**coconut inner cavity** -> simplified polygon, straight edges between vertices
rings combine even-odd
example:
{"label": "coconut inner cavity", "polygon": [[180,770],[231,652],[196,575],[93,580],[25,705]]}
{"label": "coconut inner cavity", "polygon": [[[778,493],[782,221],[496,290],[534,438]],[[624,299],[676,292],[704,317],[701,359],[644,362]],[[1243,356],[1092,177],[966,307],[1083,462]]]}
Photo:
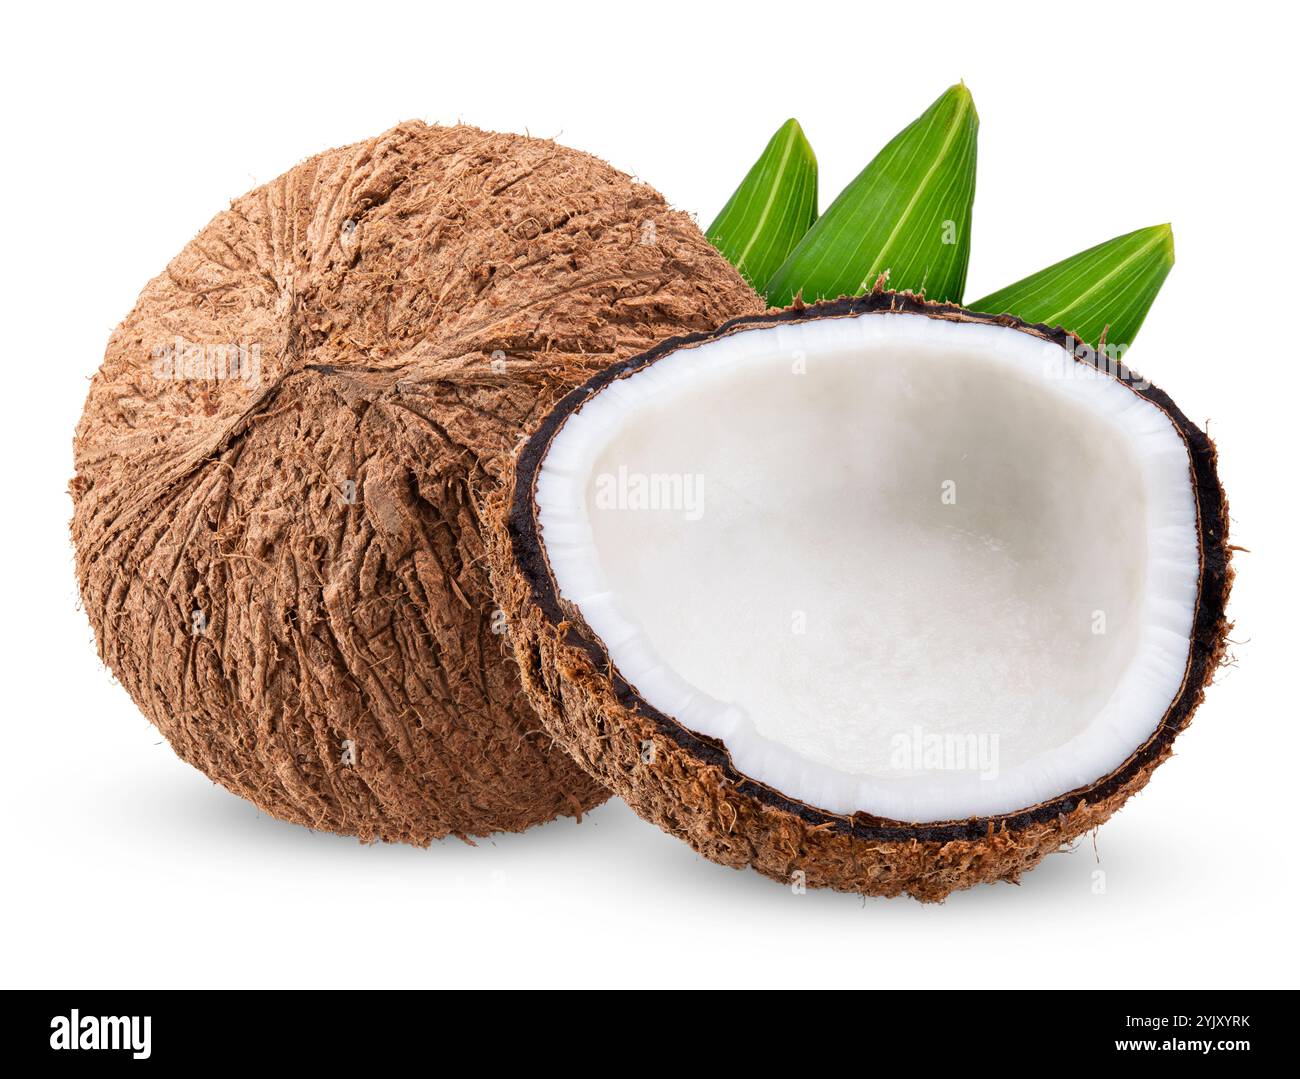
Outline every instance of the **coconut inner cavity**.
{"label": "coconut inner cavity", "polygon": [[561,595],[576,606],[620,673],[649,704],[693,731],[723,740],[738,770],[792,798],[834,813],[862,812],[906,822],[944,821],[1022,809],[1093,782],[1118,766],[1152,734],[1178,690],[1186,667],[1198,575],[1196,510],[1186,446],[1166,416],[1129,387],[1078,363],[1061,348],[1012,329],[899,313],[777,324],[680,350],[594,393],[557,433],[538,472],[536,495],[542,543]]}

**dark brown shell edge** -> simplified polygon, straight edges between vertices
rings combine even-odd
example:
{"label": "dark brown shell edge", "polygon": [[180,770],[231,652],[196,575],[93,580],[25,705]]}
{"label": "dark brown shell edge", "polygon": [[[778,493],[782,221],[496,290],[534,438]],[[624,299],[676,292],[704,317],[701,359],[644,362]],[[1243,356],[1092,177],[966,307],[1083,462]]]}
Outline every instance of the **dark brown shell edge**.
{"label": "dark brown shell edge", "polygon": [[1068,348],[1066,331],[1004,315],[983,314],[882,290],[869,296],[818,303],[730,321],[711,333],[675,338],[606,370],[565,397],[542,423],[517,456],[514,489],[502,492],[489,531],[496,597],[508,614],[523,681],[545,725],[574,758],[642,815],[720,864],[754,869],[786,883],[802,872],[806,884],[874,895],[908,894],[930,902],[980,882],[1013,881],[1051,852],[1104,822],[1147,782],[1155,768],[1171,755],[1173,738],[1186,727],[1222,660],[1230,627],[1224,613],[1232,579],[1226,500],[1217,477],[1215,446],[1160,389],[1134,386],[1135,376],[1121,366],[1116,377],[1167,415],[1186,442],[1194,475],[1201,557],[1192,646],[1182,687],[1150,739],[1121,766],[1091,785],[1015,813],[921,825],[858,814],[847,818],[793,800],[737,771],[722,743],[689,731],[642,700],[610,663],[600,643],[560,600],[537,535],[533,490],[537,471],[550,443],[564,422],[593,392],[673,352],[755,327],[806,320],[899,312],[1013,328]]}

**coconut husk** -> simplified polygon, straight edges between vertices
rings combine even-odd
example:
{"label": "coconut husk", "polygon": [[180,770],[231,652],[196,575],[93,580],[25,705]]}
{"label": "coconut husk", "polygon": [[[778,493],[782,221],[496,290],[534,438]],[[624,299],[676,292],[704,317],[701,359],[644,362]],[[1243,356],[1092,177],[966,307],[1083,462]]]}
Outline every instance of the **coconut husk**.
{"label": "coconut husk", "polygon": [[665,337],[763,309],[761,302],[683,214],[671,210],[657,193],[591,156],[538,139],[411,122],[364,142],[320,154],[230,204],[152,280],[110,340],[76,432],[73,535],[81,593],[103,660],[182,758],[270,814],[322,830],[422,844],[443,836],[519,830],[561,814],[578,815],[607,797],[603,787],[555,747],[521,692],[505,622],[491,597],[481,533],[483,504],[521,435],[571,386]]}
{"label": "coconut husk", "polygon": [[516,458],[513,484],[493,499],[489,532],[496,596],[510,616],[524,685],[548,729],[588,772],[628,802],[635,811],[721,865],[753,868],[775,880],[881,896],[904,894],[929,902],[982,882],[1015,881],[1047,855],[1103,823],[1149,780],[1154,770],[1171,755],[1173,740],[1189,723],[1224,655],[1228,630],[1225,608],[1232,578],[1226,501],[1218,480],[1214,444],[1160,391],[1122,368],[1112,372],[1166,414],[1185,440],[1194,472],[1201,559],[1192,644],[1181,689],[1150,737],[1122,765],[1088,786],[1016,812],[967,820],[917,824],[861,814],[836,815],[787,797],[736,770],[723,742],[697,735],[644,701],[612,666],[603,646],[557,589],[539,536],[533,492],[536,475],[552,437],[589,394],[666,356],[748,328],[815,319],[917,313],[938,319],[1001,324],[1069,348],[1064,330],[927,302],[909,295],[878,291],[870,296],[739,318],[715,331],[668,341],[646,353],[614,365],[562,400],[540,425]]}

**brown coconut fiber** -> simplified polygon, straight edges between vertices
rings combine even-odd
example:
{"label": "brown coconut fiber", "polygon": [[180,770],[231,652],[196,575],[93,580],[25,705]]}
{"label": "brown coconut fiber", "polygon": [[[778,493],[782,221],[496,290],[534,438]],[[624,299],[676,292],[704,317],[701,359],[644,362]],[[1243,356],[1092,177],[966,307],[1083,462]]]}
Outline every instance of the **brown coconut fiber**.
{"label": "brown coconut fiber", "polygon": [[664,338],[763,310],[761,302],[684,214],[670,210],[658,194],[591,156],[543,140],[410,122],[365,142],[320,154],[230,204],[146,286],[133,311],[112,335],[76,433],[73,534],[81,594],[104,661],[182,758],[270,814],[319,829],[410,843],[520,829],[562,814],[579,815],[608,795],[553,744],[522,695],[503,619],[490,594],[481,532],[483,505],[521,436],[572,386]]}
{"label": "brown coconut fiber", "polygon": [[920,313],[936,319],[997,323],[1065,346],[1065,331],[919,300],[907,294],[882,293],[734,320],[715,332],[674,340],[610,368],[561,401],[530,439],[516,459],[514,487],[496,497],[489,532],[497,597],[510,615],[523,681],[546,726],[581,765],[643,816],[717,863],[737,868],[751,867],[776,880],[879,896],[905,894],[930,902],[981,882],[1014,881],[1052,852],[1103,823],[1149,780],[1155,768],[1171,755],[1173,740],[1186,726],[1223,658],[1228,629],[1224,612],[1232,577],[1226,503],[1217,477],[1214,445],[1159,388],[1138,389],[1129,371],[1109,371],[1167,414],[1188,446],[1198,507],[1200,571],[1192,644],[1181,690],[1148,740],[1120,767],[1086,787],[1014,813],[969,820],[919,824],[859,814],[844,817],[796,801],[736,770],[722,741],[697,735],[649,704],[612,667],[603,646],[573,607],[560,597],[541,545],[533,494],[535,477],[552,437],[589,394],[670,354],[752,327],[822,318],[889,317],[896,312]]}

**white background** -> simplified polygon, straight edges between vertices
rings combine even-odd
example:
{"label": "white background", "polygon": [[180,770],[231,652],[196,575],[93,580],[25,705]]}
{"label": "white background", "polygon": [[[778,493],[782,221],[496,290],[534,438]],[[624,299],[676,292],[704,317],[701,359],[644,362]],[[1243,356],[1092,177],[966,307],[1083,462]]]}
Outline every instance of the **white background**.
{"label": "white background", "polygon": [[[4,111],[4,411],[3,794],[7,827],[0,880],[0,979],[16,986],[1295,986],[1297,571],[1295,467],[1297,240],[1294,8],[1284,4],[874,5],[695,3],[679,5],[345,4],[165,4],[154,8],[14,6],[7,11]],[[1179,260],[1129,359],[1217,439],[1240,554],[1232,607],[1236,658],[1151,786],[1075,852],[1052,856],[1018,886],[983,886],[936,906],[827,893],[796,894],[755,874],[715,867],[614,802],[588,817],[468,846],[453,839],[427,850],[362,844],[273,821],[180,762],[100,664],[76,592],[68,532],[72,429],[109,334],[142,287],[228,200],[319,150],[372,135],[407,117],[529,132],[595,153],[651,183],[707,225],[775,127],[798,116],[821,161],[823,207],[883,143],[960,77],[971,87],[982,120],[969,297],[975,297],[1088,245],[1140,226],[1173,221]]]}

